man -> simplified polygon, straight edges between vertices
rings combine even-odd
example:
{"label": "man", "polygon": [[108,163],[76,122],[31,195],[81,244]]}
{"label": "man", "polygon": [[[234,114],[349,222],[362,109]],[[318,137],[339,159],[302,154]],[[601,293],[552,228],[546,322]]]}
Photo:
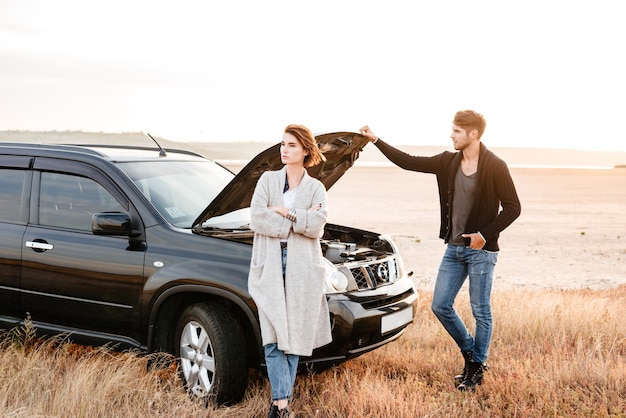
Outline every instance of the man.
{"label": "man", "polygon": [[[482,115],[471,110],[457,112],[453,121],[451,138],[456,152],[446,152],[430,157],[412,156],[393,147],[378,138],[367,125],[360,129],[361,134],[369,138],[389,160],[403,169],[436,174],[439,189],[441,222],[440,236],[447,245],[438,273],[433,295],[432,310],[459,347],[465,362],[463,372],[455,377],[459,390],[473,390],[482,383],[492,332],[492,318],[490,298],[494,268],[497,260],[499,234],[520,215],[521,208],[515,187],[506,164],[479,142],[487,123]],[[453,308],[455,299],[462,285],[468,276],[470,303],[476,324],[474,337],[469,333],[465,325]]]}

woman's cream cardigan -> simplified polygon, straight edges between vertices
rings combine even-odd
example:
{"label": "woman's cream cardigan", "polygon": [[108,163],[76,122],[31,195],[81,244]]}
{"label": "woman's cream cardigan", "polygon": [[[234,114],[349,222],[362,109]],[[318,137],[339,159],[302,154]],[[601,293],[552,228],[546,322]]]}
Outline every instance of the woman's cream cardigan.
{"label": "woman's cream cardigan", "polygon": [[[258,182],[251,202],[251,228],[255,233],[248,284],[249,291],[258,308],[263,344],[277,343],[279,349],[289,354],[309,356],[315,348],[328,344],[332,341],[329,314],[324,288],[324,268],[321,263],[322,254],[319,240],[323,233],[327,215],[326,191],[322,183],[305,173],[296,194],[293,208],[296,212],[296,221],[293,222],[269,209],[268,206],[283,206],[283,190],[286,179],[286,167],[278,171],[270,171],[263,173]],[[281,248],[280,241],[287,239],[288,247],[285,280],[283,285]],[[307,210],[317,204],[321,204],[320,210]]]}

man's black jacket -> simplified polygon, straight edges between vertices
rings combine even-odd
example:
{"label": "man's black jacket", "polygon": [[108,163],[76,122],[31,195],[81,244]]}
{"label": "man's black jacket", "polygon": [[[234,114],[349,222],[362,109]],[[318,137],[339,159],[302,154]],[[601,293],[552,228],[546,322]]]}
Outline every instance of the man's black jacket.
{"label": "man's black jacket", "polygon": [[[466,224],[466,233],[480,232],[487,242],[483,249],[489,251],[499,251],[498,240],[500,232],[510,225],[521,213],[521,205],[512,179],[506,163],[489,150],[481,142],[480,147],[477,175],[477,185],[474,197],[474,203]],[[450,235],[452,230],[451,219],[454,191],[454,180],[461,163],[462,152],[445,152],[431,157],[413,156],[395,148],[379,139],[374,143],[388,159],[399,167],[408,170],[436,174],[439,192],[441,224],[439,236],[447,243],[450,239]]]}

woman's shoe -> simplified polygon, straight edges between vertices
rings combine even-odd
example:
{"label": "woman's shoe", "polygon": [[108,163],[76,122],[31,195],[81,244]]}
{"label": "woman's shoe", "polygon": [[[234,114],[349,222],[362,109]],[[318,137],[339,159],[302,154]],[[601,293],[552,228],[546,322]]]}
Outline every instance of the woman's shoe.
{"label": "woman's shoe", "polygon": [[278,406],[273,404],[271,404],[270,409],[268,416],[268,418],[278,418]]}
{"label": "woman's shoe", "polygon": [[272,404],[269,413],[268,418],[288,418],[290,417],[290,413],[288,408],[279,409],[277,405]]}

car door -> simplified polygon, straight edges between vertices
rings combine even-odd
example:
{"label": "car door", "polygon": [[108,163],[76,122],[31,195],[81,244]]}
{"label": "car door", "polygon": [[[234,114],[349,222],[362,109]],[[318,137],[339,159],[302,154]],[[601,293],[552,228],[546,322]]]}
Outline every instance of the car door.
{"label": "car door", "polygon": [[140,317],[141,297],[144,280],[143,275],[144,245],[130,242],[128,237],[93,235],[91,228],[92,214],[99,212],[128,212],[132,209],[127,201],[119,198],[123,195],[111,180],[102,173],[85,164],[76,162],[60,162],[45,158],[35,160],[33,188],[39,199],[31,205],[31,216],[37,221],[30,224],[26,230],[23,242],[22,293],[22,306],[39,328],[51,327],[70,332],[108,339],[103,333],[121,336],[110,338],[129,338],[140,341]]}
{"label": "car door", "polygon": [[32,172],[30,168],[33,159],[30,157],[1,155],[0,160],[0,308],[0,320],[12,324],[23,319],[24,315],[20,308],[20,287],[22,239],[28,219],[29,200]]}

